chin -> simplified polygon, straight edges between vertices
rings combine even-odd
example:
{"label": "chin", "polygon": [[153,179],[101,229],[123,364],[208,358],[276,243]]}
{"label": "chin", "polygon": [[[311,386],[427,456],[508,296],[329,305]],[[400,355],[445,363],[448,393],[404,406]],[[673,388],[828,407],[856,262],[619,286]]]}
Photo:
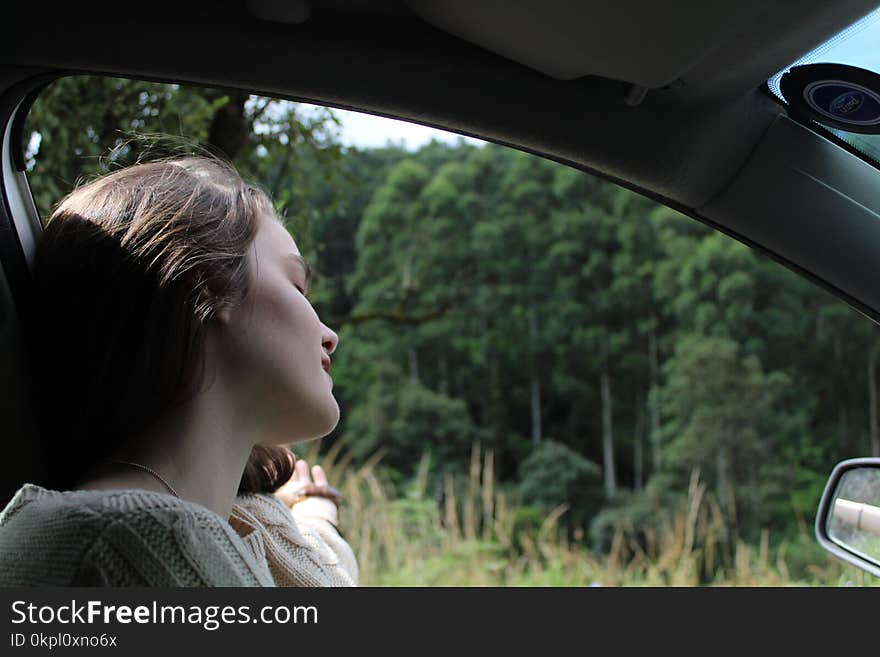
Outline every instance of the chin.
{"label": "chin", "polygon": [[334,397],[333,399],[332,407],[328,419],[327,428],[318,437],[326,436],[334,430],[338,424],[341,417],[341,411]]}
{"label": "chin", "polygon": [[306,442],[322,438],[332,432],[338,424],[341,416],[340,410],[335,398],[331,397],[332,403],[324,408],[317,410],[306,419],[301,412],[292,411],[285,419],[283,423],[286,428],[283,433],[289,436],[289,442]]}

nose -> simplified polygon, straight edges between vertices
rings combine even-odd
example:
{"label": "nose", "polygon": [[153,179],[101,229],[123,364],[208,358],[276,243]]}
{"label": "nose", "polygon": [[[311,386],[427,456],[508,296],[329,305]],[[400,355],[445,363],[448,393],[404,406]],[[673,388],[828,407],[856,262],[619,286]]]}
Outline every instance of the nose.
{"label": "nose", "polygon": [[335,332],[325,325],[323,325],[324,333],[322,337],[322,345],[328,355],[332,354],[335,350],[338,344],[339,340],[338,336]]}

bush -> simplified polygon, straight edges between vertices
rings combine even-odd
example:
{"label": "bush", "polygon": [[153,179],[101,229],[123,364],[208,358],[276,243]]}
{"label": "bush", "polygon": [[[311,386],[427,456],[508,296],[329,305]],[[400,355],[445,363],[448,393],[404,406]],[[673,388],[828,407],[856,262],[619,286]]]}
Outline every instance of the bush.
{"label": "bush", "polygon": [[632,494],[622,491],[615,499],[613,504],[601,510],[592,520],[589,527],[590,548],[598,552],[607,554],[610,550],[616,533],[621,530],[627,542],[634,541],[645,548],[645,532],[649,530],[660,531],[663,514],[645,494]]}
{"label": "bush", "polygon": [[424,452],[431,453],[432,462],[440,465],[431,478],[441,477],[444,471],[457,472],[465,469],[474,442],[484,437],[471,419],[464,402],[435,392],[412,380],[391,364],[382,364],[379,379],[370,386],[364,403],[355,408],[350,418],[344,439],[356,459],[364,460],[381,448],[385,451],[382,463],[408,477],[412,475]]}
{"label": "bush", "polygon": [[526,538],[534,544],[537,540],[541,526],[546,517],[546,512],[539,507],[526,505],[516,508],[513,518],[511,533],[511,541],[513,550],[518,554],[523,554],[523,539]]}
{"label": "bush", "polygon": [[564,503],[568,505],[568,510],[562,517],[561,522],[570,529],[586,526],[602,505],[603,497],[601,467],[563,444],[550,440],[544,440],[520,466],[517,494],[521,504],[541,508],[545,513]]}

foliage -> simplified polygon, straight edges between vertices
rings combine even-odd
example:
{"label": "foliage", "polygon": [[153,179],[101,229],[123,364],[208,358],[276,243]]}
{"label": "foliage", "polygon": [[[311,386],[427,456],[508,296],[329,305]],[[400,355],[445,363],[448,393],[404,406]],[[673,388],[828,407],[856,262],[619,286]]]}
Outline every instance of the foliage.
{"label": "foliage", "polygon": [[697,479],[690,489],[685,506],[670,513],[667,521],[648,533],[648,541],[641,545],[627,539],[622,531],[614,534],[608,551],[594,551],[584,544],[582,532],[571,537],[559,527],[559,516],[512,504],[510,493],[494,485],[491,451],[476,452],[476,468],[473,461],[462,487],[450,487],[438,497],[426,485],[430,459],[420,458],[418,472],[402,498],[379,473],[376,457],[352,468],[348,456],[340,458],[340,443],[334,443],[323,455],[315,442],[304,449],[294,446],[298,455],[311,463],[320,459],[332,481],[337,482],[346,500],[341,512],[341,528],[357,556],[362,586],[808,586],[876,586],[879,580],[851,566],[846,566],[819,548],[813,537],[803,534],[774,544],[766,532],[754,547],[740,541],[735,543],[728,563],[721,563],[718,556],[727,549],[713,524],[718,520],[708,511],[711,502]]}
{"label": "foliage", "polygon": [[603,501],[601,468],[565,445],[549,439],[543,442],[522,462],[517,489],[520,504],[531,505],[542,509],[545,514],[562,505],[566,505],[567,511],[563,517],[569,527],[584,527],[600,509]]}
{"label": "foliage", "polygon": [[399,471],[409,473],[425,449],[440,466],[434,477],[441,477],[444,469],[460,469],[466,463],[473,441],[479,437],[479,431],[470,418],[463,401],[452,399],[426,388],[416,381],[409,380],[393,364],[384,363],[380,375],[367,392],[365,403],[352,411],[348,426],[347,441],[355,457],[362,460],[379,449],[383,450],[385,463]]}
{"label": "foliage", "polygon": [[785,496],[793,483],[785,470],[780,471],[772,455],[793,438],[791,425],[773,411],[780,406],[780,392],[791,383],[786,375],[780,372],[764,373],[758,357],[742,355],[740,345],[728,338],[684,337],[678,343],[675,354],[666,362],[666,382],[657,392],[665,418],[664,458],[680,475],[681,482],[690,474],[685,468],[698,467],[708,482],[715,487],[729,526],[733,531],[739,518],[754,532],[766,524],[772,515],[774,497]]}

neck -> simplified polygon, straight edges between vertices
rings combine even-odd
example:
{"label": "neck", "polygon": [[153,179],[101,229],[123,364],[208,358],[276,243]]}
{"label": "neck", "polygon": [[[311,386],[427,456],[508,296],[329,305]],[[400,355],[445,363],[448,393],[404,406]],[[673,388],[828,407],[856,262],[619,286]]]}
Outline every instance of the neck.
{"label": "neck", "polygon": [[[262,442],[265,433],[254,422],[255,413],[242,412],[235,402],[237,396],[218,379],[191,401],[167,414],[158,422],[122,446],[111,458],[136,463],[154,470],[176,491],[180,498],[205,506],[224,518],[229,518],[244,468],[254,445]],[[75,488],[103,489],[138,488],[165,493],[170,492],[159,479],[142,469],[111,462],[102,473],[87,476]]]}
{"label": "neck", "polygon": [[[209,508],[225,519],[229,518],[244,469],[254,444],[280,444],[290,439],[289,425],[265,403],[266,391],[242,385],[237,374],[216,366],[215,349],[210,332],[206,347],[206,383],[194,398],[165,414],[159,421],[123,445],[111,458],[140,464],[157,472],[184,499]],[[147,471],[116,463],[102,473],[88,475],[75,488],[139,488],[169,493],[163,483]]]}
{"label": "neck", "polygon": [[[212,412],[212,404],[198,404],[197,406],[165,417],[163,421],[137,437],[136,442],[142,449],[128,449],[117,454],[117,458],[146,466],[157,472],[177,493],[180,498],[205,506],[224,518],[228,518],[238,490],[239,483],[253,443],[241,439],[242,433],[236,433],[233,417],[222,409]],[[160,480],[147,472],[130,467],[126,475],[152,479],[152,486],[168,492]]]}

